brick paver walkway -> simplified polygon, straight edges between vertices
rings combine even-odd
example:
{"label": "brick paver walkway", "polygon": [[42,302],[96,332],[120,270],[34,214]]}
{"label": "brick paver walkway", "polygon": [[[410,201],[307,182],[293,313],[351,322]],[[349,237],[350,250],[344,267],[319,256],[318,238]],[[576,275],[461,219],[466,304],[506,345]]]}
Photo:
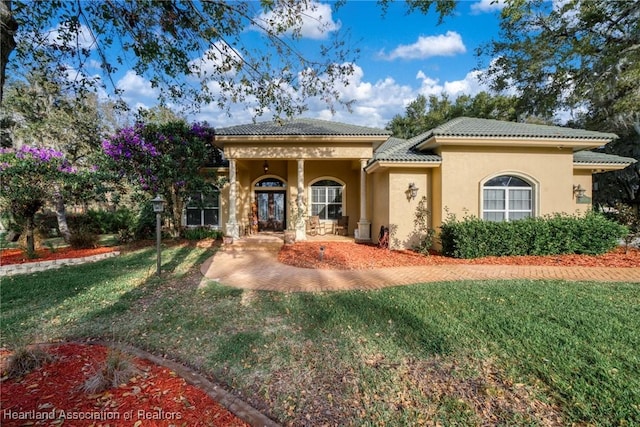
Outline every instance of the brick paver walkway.
{"label": "brick paver walkway", "polygon": [[440,266],[400,267],[353,271],[305,269],[282,264],[277,261],[276,253],[271,251],[220,251],[202,265],[201,271],[206,278],[215,280],[224,285],[250,290],[301,292],[380,289],[386,287],[426,282],[496,279],[560,279],[576,281],[621,282],[640,282],[640,268],[562,267],[542,266],[480,265],[444,265]]}

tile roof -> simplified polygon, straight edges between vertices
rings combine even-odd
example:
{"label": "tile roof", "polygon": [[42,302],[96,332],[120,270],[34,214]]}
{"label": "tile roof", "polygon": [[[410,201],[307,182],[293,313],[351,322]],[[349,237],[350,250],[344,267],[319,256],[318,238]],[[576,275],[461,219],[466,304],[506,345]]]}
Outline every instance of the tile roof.
{"label": "tile roof", "polygon": [[574,163],[583,164],[632,164],[637,162],[637,160],[633,158],[626,157],[598,152],[590,151],[579,151],[574,153],[573,158]]}
{"label": "tile roof", "polygon": [[416,142],[413,138],[408,140],[392,137],[391,137],[376,150],[370,162],[379,161],[414,162],[435,162],[439,163],[442,160],[440,156],[428,151],[422,152],[415,149]]}
{"label": "tile roof", "polygon": [[271,121],[233,126],[229,127],[216,129],[216,136],[375,136],[386,137],[392,135],[388,130],[354,125],[322,120],[306,118],[299,118],[286,121]]}
{"label": "tile roof", "polygon": [[434,136],[488,137],[509,138],[507,137],[541,139],[618,139],[617,134],[600,132],[556,126],[512,122],[495,120],[464,117],[459,117],[418,136],[420,143]]}

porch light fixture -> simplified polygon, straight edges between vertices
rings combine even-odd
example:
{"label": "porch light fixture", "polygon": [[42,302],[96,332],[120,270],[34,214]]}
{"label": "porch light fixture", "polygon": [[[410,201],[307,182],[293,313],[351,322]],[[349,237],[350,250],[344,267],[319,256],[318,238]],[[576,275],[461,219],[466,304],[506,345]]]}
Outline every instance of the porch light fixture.
{"label": "porch light fixture", "polygon": [[268,173],[269,169],[269,165],[267,160],[265,160],[263,164],[264,174]]}
{"label": "porch light fixture", "polygon": [[413,182],[409,184],[408,189],[406,192],[407,198],[408,201],[413,200],[416,198],[419,189],[416,186]]}
{"label": "porch light fixture", "polygon": [[580,184],[577,185],[573,185],[573,194],[577,204],[590,204],[591,202],[591,198],[585,195],[586,191],[586,189],[582,188]]}
{"label": "porch light fixture", "polygon": [[161,215],[164,210],[164,199],[158,194],[155,198],[151,200],[153,208],[153,210],[156,214],[156,238],[157,260],[157,275],[160,276],[161,272]]}

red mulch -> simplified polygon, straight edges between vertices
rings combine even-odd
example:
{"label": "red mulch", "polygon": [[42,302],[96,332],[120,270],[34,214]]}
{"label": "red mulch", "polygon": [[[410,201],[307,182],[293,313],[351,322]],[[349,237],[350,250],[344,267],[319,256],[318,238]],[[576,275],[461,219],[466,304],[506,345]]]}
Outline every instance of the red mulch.
{"label": "red mulch", "polygon": [[54,251],[46,248],[40,249],[36,251],[37,257],[33,258],[28,257],[23,249],[5,249],[0,252],[0,265],[21,264],[31,262],[48,261],[58,259],[76,258],[100,254],[114,251],[117,248],[111,247],[101,247],[89,249],[75,249],[68,247],[59,248]]}
{"label": "red mulch", "polygon": [[[285,264],[303,268],[357,270],[386,267],[443,265],[450,264],[527,265],[601,267],[615,267],[619,268],[640,267],[640,250],[632,247],[626,254],[624,248],[618,248],[609,253],[597,256],[583,255],[525,256],[501,257],[489,257],[474,259],[457,259],[435,254],[425,256],[409,250],[393,250],[381,249],[376,246],[370,245],[345,242],[300,242],[292,245],[285,245],[279,253],[278,260]],[[320,247],[324,247],[324,257],[320,260]]]}
{"label": "red mulch", "polygon": [[[67,425],[76,426],[217,426],[247,426],[249,425],[221,406],[202,391],[190,385],[168,368],[158,366],[146,360],[133,358],[134,363],[141,372],[127,383],[104,392],[91,395],[82,390],[83,383],[98,369],[99,364],[105,360],[107,348],[95,345],[62,344],[46,348],[47,352],[55,356],[55,360],[21,378],[3,381],[0,396],[1,407],[0,424],[4,426],[22,426],[26,425],[49,426]],[[51,414],[55,415],[55,420],[45,419]],[[15,419],[21,416],[29,419]],[[96,420],[89,417],[103,417]],[[60,419],[61,414],[68,418]]]}

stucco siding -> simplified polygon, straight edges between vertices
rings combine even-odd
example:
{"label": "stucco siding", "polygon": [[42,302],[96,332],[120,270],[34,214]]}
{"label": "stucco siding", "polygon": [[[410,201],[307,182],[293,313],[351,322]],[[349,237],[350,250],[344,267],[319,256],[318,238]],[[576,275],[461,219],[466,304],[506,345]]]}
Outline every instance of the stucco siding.
{"label": "stucco siding", "polygon": [[445,209],[459,218],[469,215],[481,217],[482,213],[481,199],[482,183],[495,176],[513,174],[524,178],[534,185],[534,211],[536,215],[544,215],[559,212],[573,213],[576,207],[572,197],[573,180],[572,153],[571,149],[543,149],[501,148],[501,151],[487,149],[464,147],[448,147],[440,153],[443,159],[441,183],[442,187],[442,199],[440,210],[441,221],[446,218]]}
{"label": "stucco siding", "polygon": [[369,197],[372,201],[373,212],[370,218],[372,230],[372,241],[377,244],[380,227],[384,226],[387,227],[389,224],[389,213],[390,209],[389,200],[389,171],[383,171],[368,176],[372,190],[369,194]]}
{"label": "stucco siding", "polygon": [[[429,183],[429,170],[425,169],[406,169],[400,170],[392,169],[389,175],[389,201],[390,205],[389,214],[389,221],[392,232],[392,236],[391,243],[394,248],[405,247],[409,248],[414,246],[418,243],[419,237],[415,231],[414,221],[416,216],[418,204],[423,197],[427,196],[427,208],[431,209],[430,196],[428,193]],[[414,183],[419,190],[415,199],[408,198],[407,192],[410,183]]]}

